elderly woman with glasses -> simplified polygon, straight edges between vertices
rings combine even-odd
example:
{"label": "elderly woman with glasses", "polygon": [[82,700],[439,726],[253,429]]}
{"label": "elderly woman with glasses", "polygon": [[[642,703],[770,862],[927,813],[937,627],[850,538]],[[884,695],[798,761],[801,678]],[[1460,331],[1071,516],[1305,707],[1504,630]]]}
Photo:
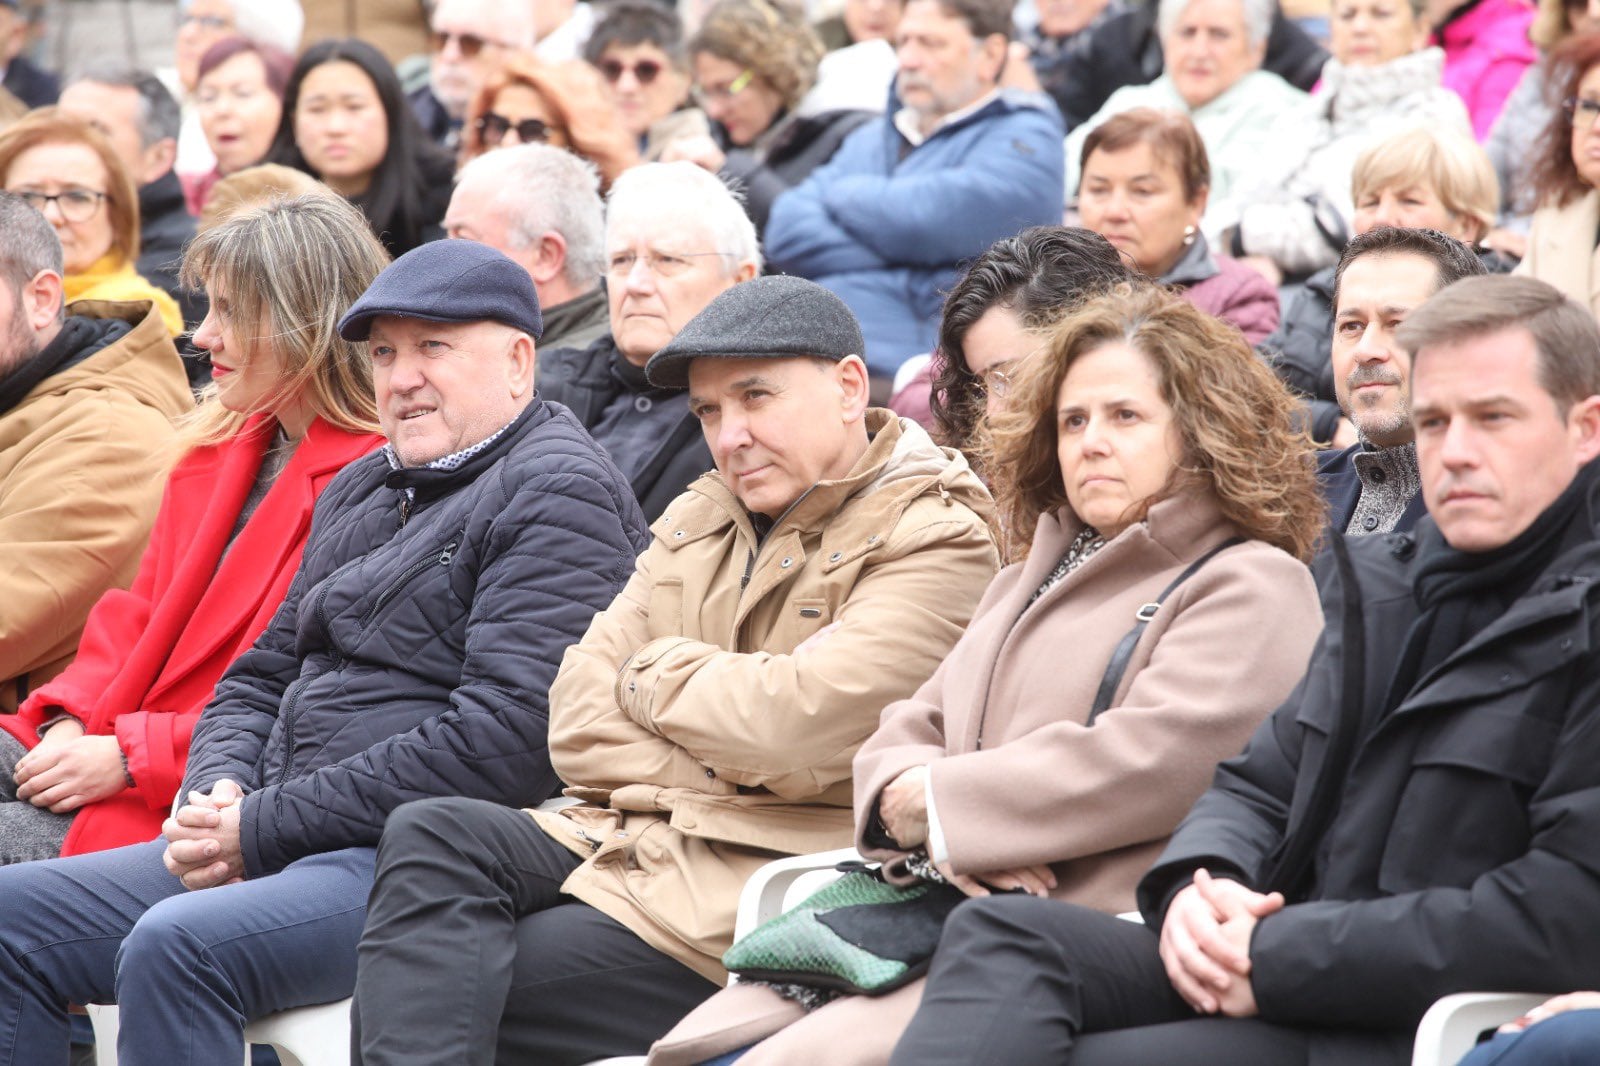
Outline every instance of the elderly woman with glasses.
{"label": "elderly woman with glasses", "polygon": [[709,11],[689,47],[695,78],[695,97],[712,123],[709,135],[682,139],[664,149],[663,160],[686,159],[743,186],[748,214],[762,233],[774,200],[831,158],[846,136],[872,117],[869,111],[842,109],[811,111],[804,100],[815,84],[823,49],[814,31],[797,16],[772,0],[721,0]]}
{"label": "elderly woman with glasses", "polygon": [[181,313],[172,297],[136,272],[135,261],[140,246],[137,190],[109,141],[86,122],[51,107],[36,110],[0,135],[0,187],[23,198],[48,218],[63,247],[65,300],[69,303],[82,300],[151,301],[174,337],[185,331]]}
{"label": "elderly woman with glasses", "polygon": [[464,123],[459,161],[460,166],[493,149],[521,144],[541,143],[569,150],[595,165],[607,186],[638,160],[637,147],[615,113],[606,106],[598,72],[582,63],[547,64],[529,53],[518,53],[506,60],[499,74],[487,81],[469,106]]}
{"label": "elderly woman with glasses", "polygon": [[1547,124],[1540,139],[1533,174],[1539,205],[1535,211],[1526,254],[1516,271],[1548,282],[1600,315],[1600,248],[1596,248],[1600,224],[1600,98],[1600,33],[1589,33],[1572,38],[1550,54],[1550,83],[1558,88],[1562,105]]}

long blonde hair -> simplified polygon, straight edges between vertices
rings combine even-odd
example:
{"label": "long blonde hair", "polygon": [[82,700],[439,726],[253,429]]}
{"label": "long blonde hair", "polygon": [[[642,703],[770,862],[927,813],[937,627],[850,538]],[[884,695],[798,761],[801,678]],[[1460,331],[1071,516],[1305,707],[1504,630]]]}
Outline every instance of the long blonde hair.
{"label": "long blonde hair", "polygon": [[1204,313],[1174,293],[1143,283],[1120,286],[1079,306],[1047,333],[1046,347],[1020,365],[1013,393],[1000,413],[987,422],[980,438],[982,461],[992,481],[1012,560],[1025,557],[1041,515],[1068,505],[1057,452],[1057,397],[1069,369],[1078,358],[1111,344],[1124,344],[1145,355],[1157,370],[1163,397],[1174,413],[1183,444],[1183,464],[1163,491],[1145,502],[1133,520],[1141,520],[1155,502],[1193,484],[1211,491],[1225,517],[1249,538],[1263,540],[1306,562],[1312,557],[1325,522],[1325,506],[1314,475],[1314,445],[1294,423],[1298,403],[1252,351],[1237,330]]}
{"label": "long blonde hair", "polygon": [[[228,294],[227,318],[237,325],[237,339],[247,359],[269,344],[282,364],[283,376],[264,408],[302,396],[315,416],[347,432],[376,432],[378,417],[369,359],[363,346],[341,339],[336,332],[337,321],[386,266],[389,258],[363,215],[340,196],[316,194],[271,202],[243,212],[197,236],[189,246],[182,265],[182,283],[191,288],[218,286]],[[180,442],[185,449],[221,443],[240,432],[250,414],[227,411],[217,400],[215,385],[202,392],[200,406],[180,424]]]}

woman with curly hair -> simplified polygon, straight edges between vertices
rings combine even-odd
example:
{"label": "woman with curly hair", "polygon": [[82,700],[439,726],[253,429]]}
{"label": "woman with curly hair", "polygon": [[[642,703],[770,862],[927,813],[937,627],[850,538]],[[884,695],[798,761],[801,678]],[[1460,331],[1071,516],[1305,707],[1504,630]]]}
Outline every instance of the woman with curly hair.
{"label": "woman with curly hair", "polygon": [[830,159],[846,136],[873,116],[869,111],[843,109],[812,111],[801,104],[815,84],[823,49],[814,31],[798,15],[773,0],[720,0],[708,13],[688,47],[694,76],[694,96],[712,123],[708,136],[685,137],[667,146],[662,161],[686,159],[743,186],[748,214],[762,232],[775,198]]}
{"label": "woman with curly hair", "polygon": [[549,64],[528,53],[510,56],[497,76],[490,78],[470,104],[464,122],[459,161],[461,166],[492,149],[528,143],[541,143],[568,150],[594,164],[606,186],[640,160],[634,136],[623,125],[603,91],[601,75],[584,63]]}
{"label": "woman with curly hair", "polygon": [[[1156,287],[1122,287],[1084,303],[1052,331],[1043,350],[1022,364],[1006,408],[988,423],[983,449],[1010,542],[1011,564],[993,580],[969,628],[934,675],[912,698],[890,705],[854,761],[857,846],[894,881],[943,880],[972,896],[1016,890],[1116,913],[1133,909],[1135,885],[1224,758],[1233,755],[1301,677],[1323,623],[1308,562],[1324,521],[1307,439],[1293,428],[1295,402],[1235,331]],[[740,1058],[741,1066],[778,1063],[883,1064],[920,1003],[920,980],[881,997],[842,997],[807,1013],[826,993],[747,983],[736,984],[692,1013],[652,1053],[657,1066],[705,1060],[753,1037],[773,1033]]]}
{"label": "woman with curly hair", "polygon": [[943,444],[973,456],[981,419],[1001,408],[1019,362],[1043,345],[1039,332],[1083,300],[1137,276],[1108,241],[1090,230],[1073,227],[1034,227],[996,242],[972,263],[946,299],[934,356],[890,399],[890,408],[927,426]]}
{"label": "woman with curly hair", "polygon": [[1539,206],[1534,214],[1526,254],[1515,272],[1549,282],[1566,295],[1600,315],[1600,247],[1596,247],[1600,224],[1600,95],[1600,32],[1582,34],[1567,41],[1551,54],[1549,80],[1561,105],[1547,124],[1539,140],[1532,175]]}

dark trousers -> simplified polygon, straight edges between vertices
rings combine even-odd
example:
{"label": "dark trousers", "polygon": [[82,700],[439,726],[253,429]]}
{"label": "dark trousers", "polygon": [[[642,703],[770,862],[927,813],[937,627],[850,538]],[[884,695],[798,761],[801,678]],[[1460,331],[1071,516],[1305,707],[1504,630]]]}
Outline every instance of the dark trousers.
{"label": "dark trousers", "polygon": [[1156,1063],[1183,1063],[1187,1066],[1301,1066],[1337,1062],[1373,1066],[1409,1061],[1394,1057],[1393,1037],[1336,1039],[1337,1051],[1319,1042],[1320,1030],[1196,1014],[1172,988],[1159,957],[1157,933],[1146,927],[1081,907],[1024,896],[998,896],[964,902],[948,919],[920,1007],[891,1060],[891,1066],[992,1062],[1018,1066],[1144,1066]]}
{"label": "dark trousers", "polygon": [[0,868],[0,1066],[66,1066],[69,1060],[69,1003],[120,1004],[119,1061],[126,1066],[213,1066],[244,1061],[244,1022],[268,1013],[345,998],[354,982],[355,952],[371,883],[373,850],[349,849],[301,859],[277,873],[236,884],[189,892],[162,865],[165,840],[113,850]]}
{"label": "dark trousers", "polygon": [[354,1061],[365,1066],[402,1064],[585,1063],[612,1056],[640,1053],[718,987],[595,909],[560,893],[560,886],[580,860],[544,834],[527,813],[476,800],[448,798],[409,802],[389,817],[381,842],[368,920],[360,945],[351,1041]]}

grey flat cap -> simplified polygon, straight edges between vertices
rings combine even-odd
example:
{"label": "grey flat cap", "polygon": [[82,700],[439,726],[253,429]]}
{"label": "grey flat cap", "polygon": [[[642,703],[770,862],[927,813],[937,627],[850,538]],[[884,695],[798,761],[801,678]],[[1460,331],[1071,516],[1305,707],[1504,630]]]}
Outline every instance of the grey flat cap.
{"label": "grey flat cap", "polygon": [[850,355],[864,356],[864,339],[854,315],[839,297],[811,281],[789,276],[770,276],[738,284],[718,295],[648,362],[645,371],[650,382],[658,387],[687,388],[689,363],[696,358],[760,358],[815,357],[838,361]]}

